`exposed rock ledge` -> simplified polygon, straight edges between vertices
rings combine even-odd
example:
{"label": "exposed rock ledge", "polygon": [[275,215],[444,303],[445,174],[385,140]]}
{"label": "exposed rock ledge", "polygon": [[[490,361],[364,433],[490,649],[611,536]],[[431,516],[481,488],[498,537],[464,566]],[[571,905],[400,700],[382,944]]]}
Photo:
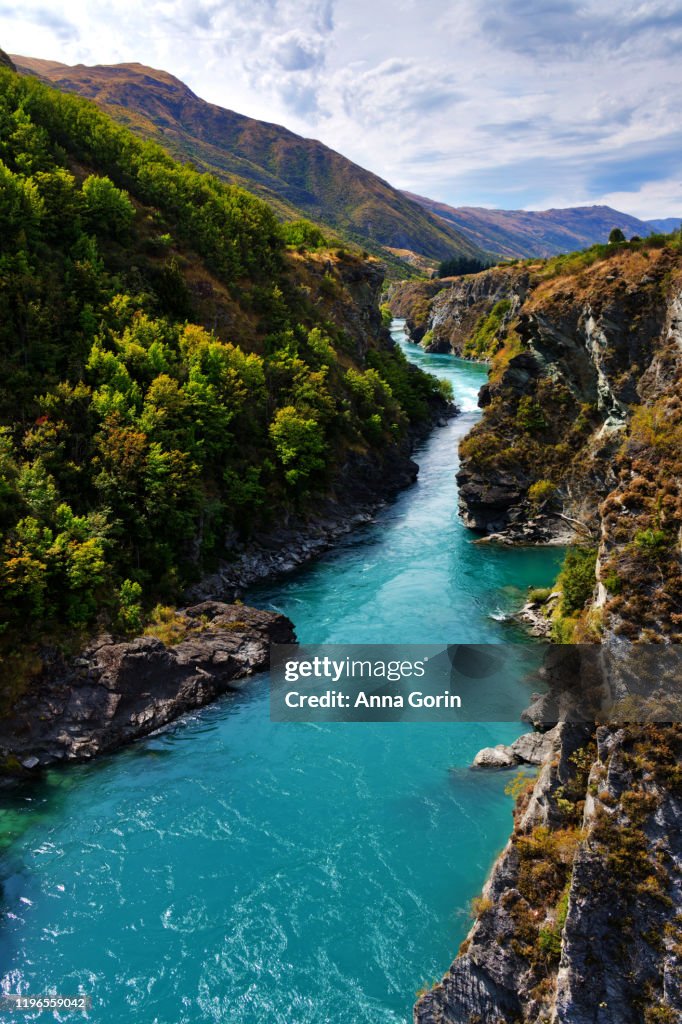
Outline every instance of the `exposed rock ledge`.
{"label": "exposed rock ledge", "polygon": [[227,691],[240,688],[248,677],[268,667],[270,642],[295,643],[294,626],[286,616],[241,606],[207,601],[177,614],[183,638],[172,646],[147,635],[128,642],[118,642],[108,636],[101,637],[77,658],[67,662],[54,652],[45,654],[45,670],[20,697],[10,714],[0,719],[0,755],[5,761],[31,769],[62,762],[87,760],[147,735],[192,710],[201,707]]}
{"label": "exposed rock ledge", "polygon": [[478,752],[473,761],[473,768],[490,769],[504,769],[524,764],[541,765],[551,752],[555,736],[555,729],[545,733],[533,732],[522,735],[510,745],[499,744],[494,747],[484,748]]}

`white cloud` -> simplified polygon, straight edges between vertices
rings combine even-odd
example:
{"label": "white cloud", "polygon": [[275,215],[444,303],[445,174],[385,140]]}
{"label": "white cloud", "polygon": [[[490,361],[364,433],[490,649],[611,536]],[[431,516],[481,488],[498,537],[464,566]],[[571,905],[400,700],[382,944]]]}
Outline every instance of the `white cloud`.
{"label": "white cloud", "polygon": [[669,215],[682,217],[682,174],[675,177],[646,183],[636,190],[630,191],[618,191],[607,193],[602,197],[604,203],[617,209],[625,210],[644,220],[655,219]]}
{"label": "white cloud", "polygon": [[463,0],[448,6],[437,0],[240,0],[121,0],[109,2],[40,0],[34,7],[0,6],[4,21],[0,44],[5,50],[77,63],[110,63],[133,59],[172,71],[205,98],[250,115],[283,123],[299,133],[316,137],[398,185],[457,204],[537,206],[606,201],[616,195],[628,211],[664,216],[682,212],[677,178],[682,178],[682,66],[675,55],[682,38],[682,12],[676,0],[625,0],[616,7],[608,0]]}

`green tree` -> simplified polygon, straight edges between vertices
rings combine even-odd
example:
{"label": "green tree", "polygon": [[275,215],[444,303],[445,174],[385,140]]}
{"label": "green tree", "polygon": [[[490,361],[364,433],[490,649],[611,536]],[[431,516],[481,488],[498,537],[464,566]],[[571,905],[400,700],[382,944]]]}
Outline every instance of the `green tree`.
{"label": "green tree", "polygon": [[135,210],[126,192],[116,187],[112,181],[106,176],[91,175],[83,182],[82,191],[84,218],[87,227],[99,233],[121,239],[127,238],[135,216]]}
{"label": "green tree", "polygon": [[588,547],[574,547],[569,549],[565,557],[559,578],[562,594],[562,614],[568,615],[582,610],[586,603],[593,593],[596,582],[595,571],[597,555],[596,549]]}
{"label": "green tree", "polygon": [[326,246],[328,241],[319,227],[308,220],[301,219],[285,223],[282,228],[285,242],[290,246],[313,250]]}
{"label": "green tree", "polygon": [[288,483],[293,485],[324,469],[325,465],[324,457],[327,452],[327,446],[322,428],[314,419],[303,417],[294,406],[286,406],[277,411],[269,429],[270,435],[278,458],[285,470],[285,478]]}

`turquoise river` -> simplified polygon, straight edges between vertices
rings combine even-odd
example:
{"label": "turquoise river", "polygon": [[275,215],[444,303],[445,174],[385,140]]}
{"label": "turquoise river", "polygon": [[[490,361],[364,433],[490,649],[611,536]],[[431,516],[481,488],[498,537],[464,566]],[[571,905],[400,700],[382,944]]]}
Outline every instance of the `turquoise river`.
{"label": "turquoise river", "polygon": [[[469,927],[468,909],[511,829],[511,799],[504,794],[505,776],[473,772],[467,768],[478,748],[519,735],[521,725],[421,723],[274,724],[269,721],[267,679],[260,677],[243,693],[186,718],[171,728],[99,763],[51,773],[42,783],[2,796],[0,975],[5,992],[87,994],[93,1003],[84,1020],[108,1024],[408,1024],[416,991],[443,974]],[[304,642],[502,642],[515,638],[503,614],[518,605],[528,584],[546,585],[555,575],[561,552],[479,546],[458,521],[455,478],[458,440],[477,418],[476,397],[486,369],[448,356],[428,355],[406,342],[399,321],[392,332],[414,362],[452,383],[462,413],[419,448],[420,479],[372,523],[308,569],[253,592],[250,602],[287,612]],[[78,1014],[49,1014],[40,1019],[73,1020]]]}

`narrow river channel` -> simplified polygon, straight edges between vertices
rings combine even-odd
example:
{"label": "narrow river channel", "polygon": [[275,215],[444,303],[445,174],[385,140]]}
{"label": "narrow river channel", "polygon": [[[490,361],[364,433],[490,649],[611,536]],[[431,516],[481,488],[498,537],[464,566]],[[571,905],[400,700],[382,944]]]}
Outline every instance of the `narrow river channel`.
{"label": "narrow river channel", "polygon": [[[443,974],[468,928],[468,902],[479,890],[511,827],[511,801],[504,793],[505,776],[471,772],[467,767],[479,747],[510,739],[522,731],[521,725],[418,723],[274,724],[269,721],[267,680],[263,677],[236,699],[230,698],[115,756],[87,766],[50,774],[43,784],[2,797],[0,971],[7,991],[87,993],[94,1002],[86,1020],[109,1024],[408,1024],[416,990]],[[300,640],[310,642],[498,643],[515,638],[503,614],[519,604],[526,586],[552,582],[562,553],[532,549],[508,550],[476,545],[457,519],[455,472],[458,440],[477,419],[476,397],[486,369],[448,356],[428,355],[407,341],[400,321],[394,321],[393,336],[422,368],[451,381],[462,415],[434,433],[416,454],[420,479],[369,525],[312,567],[249,594],[250,602],[284,611],[294,620]]]}

